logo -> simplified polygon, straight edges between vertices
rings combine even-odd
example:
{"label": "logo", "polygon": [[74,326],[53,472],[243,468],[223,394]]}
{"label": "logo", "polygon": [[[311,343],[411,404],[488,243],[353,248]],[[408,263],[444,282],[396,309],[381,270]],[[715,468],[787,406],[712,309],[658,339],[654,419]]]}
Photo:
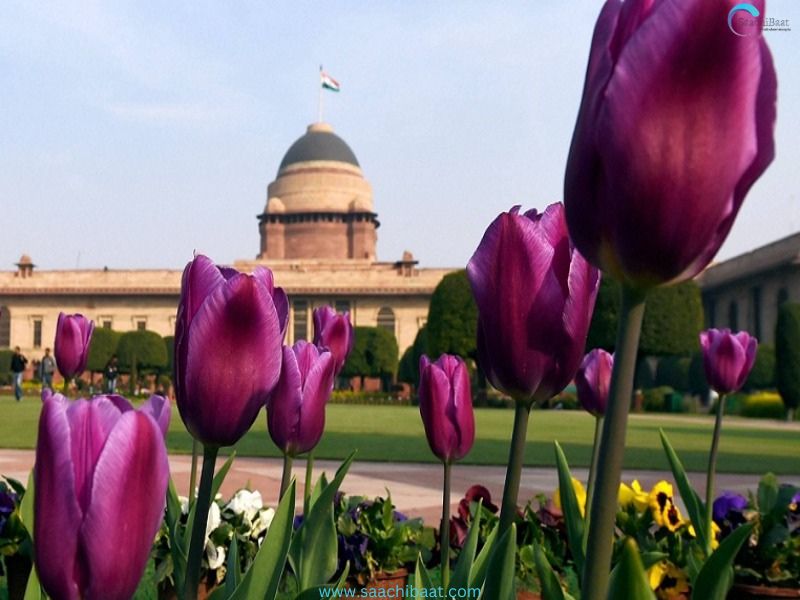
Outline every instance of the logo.
{"label": "logo", "polygon": [[747,3],[738,3],[729,11],[727,19],[728,26],[732,33],[741,37],[749,37],[756,36],[762,31],[792,31],[789,23],[789,19],[768,18],[764,18],[763,23],[759,23],[760,11],[753,4]]}

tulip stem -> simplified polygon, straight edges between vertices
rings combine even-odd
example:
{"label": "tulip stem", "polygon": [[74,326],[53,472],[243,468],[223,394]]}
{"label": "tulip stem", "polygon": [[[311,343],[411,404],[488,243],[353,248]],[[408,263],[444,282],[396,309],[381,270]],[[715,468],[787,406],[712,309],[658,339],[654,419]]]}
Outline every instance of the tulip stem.
{"label": "tulip stem", "polygon": [[713,505],[715,474],[719,442],[721,431],[722,421],[724,410],[725,394],[719,395],[714,428],[709,456],[706,485],[706,515],[707,519],[706,526],[706,557],[710,556],[712,552],[713,532]]}
{"label": "tulip stem", "polygon": [[595,419],[595,426],[593,446],[590,468],[588,475],[587,483],[586,508],[586,521],[584,525],[584,547],[587,541],[590,519],[588,509],[591,505],[592,496],[593,496],[598,467],[599,451],[599,447],[602,431],[603,417],[598,415]]}
{"label": "tulip stem", "polygon": [[214,446],[204,446],[204,455],[199,489],[195,506],[195,510],[186,570],[186,578],[184,594],[184,600],[196,600],[198,591],[202,555],[205,544],[205,537],[211,498],[211,491],[218,448]]}
{"label": "tulip stem", "polygon": [[64,377],[63,382],[63,392],[62,392],[64,396],[68,396],[69,394],[69,381],[70,381],[68,377]]}
{"label": "tulip stem", "polygon": [[313,450],[307,454],[306,459],[305,486],[304,484],[304,514],[308,514],[310,507],[310,502],[313,485],[313,467],[314,463]]}
{"label": "tulip stem", "polygon": [[286,453],[285,452],[283,459],[283,468],[281,484],[280,491],[280,497],[283,498],[284,494],[288,488],[290,484],[291,480],[291,473],[292,469],[293,457]]}
{"label": "tulip stem", "polygon": [[631,402],[638,346],[645,305],[645,293],[623,284],[619,321],[609,398],[597,452],[597,462],[604,467],[597,471],[589,513],[589,527],[586,554],[589,558],[585,565],[581,586],[583,600],[606,600],[611,562],[613,536],[624,453],[627,422]]}
{"label": "tulip stem", "polygon": [[196,496],[196,490],[197,466],[200,444],[196,439],[192,438],[191,472],[190,473],[189,492],[188,496],[190,504],[194,503]]}
{"label": "tulip stem", "polygon": [[440,530],[441,579],[443,590],[449,590],[450,570],[449,558],[450,550],[450,502],[451,480],[451,462],[444,461],[443,499],[442,504],[442,518]]}
{"label": "tulip stem", "polygon": [[511,445],[504,490],[499,524],[498,539],[502,537],[503,533],[511,526],[517,513],[518,495],[521,478],[521,473],[523,461],[531,402],[516,400],[514,422]]}

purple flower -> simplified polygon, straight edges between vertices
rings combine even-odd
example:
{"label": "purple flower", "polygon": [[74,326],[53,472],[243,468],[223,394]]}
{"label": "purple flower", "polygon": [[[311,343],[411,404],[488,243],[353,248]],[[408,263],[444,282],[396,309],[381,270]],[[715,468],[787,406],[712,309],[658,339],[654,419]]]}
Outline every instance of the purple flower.
{"label": "purple flower", "polygon": [[600,348],[593,350],[586,355],[576,375],[575,380],[578,398],[583,408],[596,417],[604,415],[607,403],[613,366],[613,355]]}
{"label": "purple flower", "polygon": [[748,499],[737,493],[725,491],[713,501],[713,519],[719,523],[727,519],[731,513],[740,513],[748,506]]}
{"label": "purple flower", "polygon": [[205,256],[198,255],[184,270],[175,334],[175,385],[178,408],[189,432],[206,446],[227,446],[235,444],[252,425],[259,411],[277,382],[281,366],[281,346],[288,320],[288,301],[283,289],[275,287],[271,270],[259,267],[250,275],[216,265]]}
{"label": "purple flower", "polygon": [[448,463],[461,459],[469,452],[474,442],[475,434],[475,427],[469,374],[463,360],[456,356],[444,354],[436,362],[432,362],[424,354],[420,360],[419,407],[429,445],[433,453],[442,461]]}
{"label": "purple flower", "polygon": [[335,364],[333,355],[328,351],[320,351],[315,345],[301,340],[292,347],[284,346],[283,351],[283,362],[278,383],[269,399],[267,418],[269,433],[276,446],[286,454],[293,456],[307,452],[314,448],[323,434],[325,418],[325,406],[330,396],[333,386]]}
{"label": "purple flower", "polygon": [[13,492],[0,490],[0,536],[2,536],[4,528],[9,516],[15,511],[17,502],[17,495]]}
{"label": "purple flower", "polygon": [[326,305],[313,310],[314,330],[314,344],[320,348],[329,350],[334,357],[336,375],[341,371],[353,347],[354,341],[354,329],[349,317],[349,311],[339,315],[332,307]]}
{"label": "purple flower", "polygon": [[748,190],[774,158],[773,132],[776,115],[776,77],[769,50],[760,33],[764,12],[764,0],[752,0],[760,15],[753,36],[737,36],[725,26],[726,5],[706,0],[607,0],[595,26],[582,99],[568,159],[565,181],[565,201],[570,232],[577,247],[589,261],[621,281],[642,287],[692,278],[709,263],[726,238]]}
{"label": "purple flower", "polygon": [[34,518],[36,566],[43,587],[51,597],[68,600],[126,600],[132,597],[146,565],[156,533],[162,522],[169,471],[163,435],[155,419],[145,409],[135,410],[121,397],[98,396],[89,401],[81,399],[70,403],[63,395],[44,393],[36,448]]}
{"label": "purple flower", "polygon": [[744,331],[734,334],[728,329],[719,330],[715,329],[710,329],[700,333],[700,342],[703,353],[703,360],[706,376],[711,388],[721,394],[737,391],[743,386],[754,364],[757,352],[757,340]]}
{"label": "purple flower", "polygon": [[57,366],[63,377],[69,379],[81,374],[86,366],[92,333],[94,328],[94,322],[80,314],[68,315],[62,312],[58,316],[54,346],[54,353]]}
{"label": "purple flower", "polygon": [[574,377],[581,360],[599,283],[599,273],[573,248],[567,232],[563,204],[551,204],[541,215],[535,209],[519,215],[519,206],[498,216],[488,229],[467,267],[467,273],[478,308],[478,352],[480,365],[493,386],[522,402],[546,400],[561,391]]}

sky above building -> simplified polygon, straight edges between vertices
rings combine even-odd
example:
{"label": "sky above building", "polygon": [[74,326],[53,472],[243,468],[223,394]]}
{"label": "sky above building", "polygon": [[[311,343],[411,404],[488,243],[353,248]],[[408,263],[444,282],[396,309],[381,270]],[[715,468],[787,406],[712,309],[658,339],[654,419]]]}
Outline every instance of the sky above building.
{"label": "sky above building", "polygon": [[[378,259],[394,260],[410,249],[424,266],[465,266],[491,219],[514,204],[541,208],[562,198],[564,168],[581,93],[588,49],[600,2],[365,2],[109,2],[43,3],[12,0],[0,8],[0,269],[10,269],[24,251],[42,268],[181,268],[196,249],[223,263],[255,256],[260,247],[256,216],[265,208],[267,184],[274,178],[283,154],[317,116],[320,63],[341,84],[342,92],[324,94],[324,117],[353,149],[374,191],[375,209],[380,218]],[[789,20],[794,31],[766,32],[780,78],[776,160],[751,192],[718,259],[733,256],[800,230],[798,163],[800,159],[800,1],[771,0],[766,15]]]}

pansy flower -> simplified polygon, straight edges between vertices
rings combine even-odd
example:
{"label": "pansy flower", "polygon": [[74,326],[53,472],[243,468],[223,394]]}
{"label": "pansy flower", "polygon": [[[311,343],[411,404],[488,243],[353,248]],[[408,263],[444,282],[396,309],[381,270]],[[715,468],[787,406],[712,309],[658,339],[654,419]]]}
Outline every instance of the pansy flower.
{"label": "pansy flower", "polygon": [[686,573],[671,562],[665,560],[657,563],[650,568],[647,573],[650,585],[659,600],[668,600],[687,599],[689,592],[689,583]]}
{"label": "pansy flower", "polygon": [[649,501],[650,507],[654,520],[659,527],[666,527],[669,531],[674,532],[682,525],[683,521],[680,512],[674,502],[672,485],[665,481],[660,481],[652,489],[649,496]]}

